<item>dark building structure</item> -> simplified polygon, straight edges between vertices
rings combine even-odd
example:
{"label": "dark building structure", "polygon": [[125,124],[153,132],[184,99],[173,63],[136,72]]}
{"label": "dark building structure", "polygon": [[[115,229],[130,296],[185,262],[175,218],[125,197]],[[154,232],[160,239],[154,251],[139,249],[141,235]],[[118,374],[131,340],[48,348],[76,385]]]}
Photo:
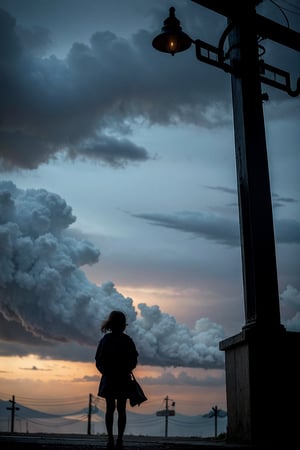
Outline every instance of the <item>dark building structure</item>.
{"label": "dark building structure", "polygon": [[[261,445],[263,449],[283,441],[286,449],[299,442],[300,404],[300,369],[298,358],[300,351],[300,333],[288,332],[280,322],[280,313],[273,218],[266,142],[262,102],[264,98],[261,89],[262,82],[284,91],[295,98],[300,92],[300,78],[295,90],[291,88],[289,73],[265,63],[259,55],[258,37],[267,38],[300,52],[300,34],[282,26],[256,13],[256,6],[263,0],[191,0],[200,5],[227,17],[227,25],[217,48],[199,39],[193,40],[181,29],[179,20],[175,16],[175,9],[170,7],[170,16],[165,20],[162,33],[153,40],[153,47],[173,55],[195,45],[197,59],[220,68],[231,74],[238,193],[244,293],[245,324],[240,333],[221,342],[219,348],[225,352],[226,385],[228,421],[228,440]],[[225,56],[223,48],[226,38],[229,42],[229,49]]]}

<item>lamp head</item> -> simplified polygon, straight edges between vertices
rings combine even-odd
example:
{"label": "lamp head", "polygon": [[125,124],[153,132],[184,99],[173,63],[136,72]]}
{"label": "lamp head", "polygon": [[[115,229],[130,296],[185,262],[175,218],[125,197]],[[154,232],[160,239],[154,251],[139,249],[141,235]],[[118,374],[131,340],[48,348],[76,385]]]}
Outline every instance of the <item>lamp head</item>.
{"label": "lamp head", "polygon": [[191,46],[192,40],[187,34],[183,32],[181,27],[180,22],[175,16],[175,8],[170,6],[169,13],[169,17],[164,20],[164,25],[162,28],[162,33],[155,37],[152,42],[152,46],[157,50],[163,52],[169,53],[172,55],[179,52],[183,51],[187,49]]}

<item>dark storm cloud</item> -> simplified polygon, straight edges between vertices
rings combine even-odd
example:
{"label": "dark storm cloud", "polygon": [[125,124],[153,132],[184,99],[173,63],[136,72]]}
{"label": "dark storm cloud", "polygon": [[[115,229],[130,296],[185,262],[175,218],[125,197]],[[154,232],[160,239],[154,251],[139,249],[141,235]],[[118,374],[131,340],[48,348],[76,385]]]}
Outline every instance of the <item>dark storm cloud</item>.
{"label": "dark storm cloud", "polygon": [[[136,162],[145,160],[146,153],[141,151],[141,148],[137,146],[133,143],[126,139],[119,140],[109,136],[102,136],[97,136],[94,140],[90,140],[82,145],[80,157],[82,159],[88,159],[101,160],[102,162],[114,167],[120,167],[124,165],[128,162]],[[76,151],[70,150],[68,155],[72,158],[75,158],[79,156]],[[112,147],[114,150],[112,153]]]}
{"label": "dark storm cloud", "polygon": [[[227,217],[215,214],[203,212],[194,212],[188,211],[186,212],[178,212],[173,214],[153,213],[148,213],[132,214],[133,217],[142,219],[153,225],[161,226],[166,228],[170,228],[187,233],[191,233],[195,236],[204,238],[222,244],[235,247],[240,245],[240,238],[238,221]],[[278,219],[275,223],[276,238],[278,243],[295,244],[300,244],[300,222],[296,220]]]}
{"label": "dark storm cloud", "polygon": [[[298,202],[300,201],[295,198],[291,197],[285,197],[280,195],[276,193],[272,193],[272,204],[273,208],[283,207],[288,205],[289,204],[300,203]],[[216,191],[234,196],[236,199],[237,195],[237,190],[235,189],[222,186],[205,186],[208,190]],[[235,203],[231,203],[230,206],[236,205],[236,207],[238,203],[237,202]]]}
{"label": "dark storm cloud", "polygon": [[35,26],[31,29],[26,28],[22,26],[18,25],[16,29],[16,32],[19,37],[21,42],[22,42],[24,47],[34,55],[41,56],[51,47],[52,43],[49,30],[39,26]]}
{"label": "dark storm cloud", "polygon": [[[186,72],[180,59],[175,62],[170,80],[170,67],[168,59],[155,52],[151,46],[152,35],[145,31],[136,32],[131,41],[120,38],[110,31],[99,31],[92,35],[89,44],[74,43],[65,59],[60,59],[55,56],[41,57],[36,54],[49,43],[50,38],[46,31],[39,28],[28,30],[16,25],[16,19],[3,10],[0,10],[0,30],[1,35],[0,58],[1,79],[0,90],[1,99],[0,112],[0,161],[2,170],[21,168],[33,169],[55,157],[61,152],[69,158],[87,158],[114,166],[122,166],[131,161],[146,161],[150,156],[145,149],[136,145],[128,139],[131,123],[142,118],[150,123],[169,123],[183,120],[201,123],[207,126],[228,121],[228,107],[220,101],[218,107],[213,106],[223,84],[218,83],[217,92],[206,87],[205,93],[195,94],[193,86],[198,85],[199,77],[195,75],[186,80]],[[201,96],[201,108],[197,105]]]}
{"label": "dark storm cloud", "polygon": [[200,379],[189,375],[183,371],[176,376],[170,372],[164,372],[161,376],[157,377],[143,377],[143,383],[151,385],[162,385],[173,386],[180,385],[201,386],[214,386],[216,387],[224,384],[224,375],[223,371],[219,378],[208,376],[204,379]]}
{"label": "dark storm cloud", "polygon": [[175,214],[146,213],[144,214],[131,214],[135,217],[146,220],[151,224],[166,227],[193,234],[193,235],[231,246],[235,246],[239,245],[239,230],[237,221],[208,213],[185,211],[187,212],[179,212]]}
{"label": "dark storm cloud", "polygon": [[[25,41],[20,40],[26,33],[17,33],[15,19],[4,11],[0,10],[1,45],[0,50],[1,82],[0,89],[1,99],[0,114],[1,118],[0,153],[2,170],[8,170],[16,167],[33,169],[54,157],[59,151],[72,158],[89,158],[115,166],[122,165],[129,161],[143,161],[148,158],[147,151],[126,139],[111,134],[119,134],[124,120],[132,114],[128,110],[131,105],[125,105],[122,93],[123,86],[118,85],[120,79],[124,79],[124,72],[121,78],[118,71],[123,69],[119,64],[121,60],[119,52],[129,53],[130,49],[126,42],[118,39],[111,33],[97,33],[91,40],[91,47],[80,44],[74,44],[66,60],[60,60],[54,56],[42,58],[33,55],[31,42],[28,49],[24,46],[29,40],[27,35]],[[45,36],[41,33],[35,33],[36,47],[45,43]],[[107,64],[107,55],[111,51],[112,62]]]}
{"label": "dark storm cloud", "polygon": [[[12,348],[15,344],[17,348],[20,342],[27,347],[26,354],[30,345],[32,349],[36,346],[50,345],[39,337],[35,336],[24,328],[21,323],[13,321],[7,321],[1,312],[0,314],[0,341],[6,341],[6,344]],[[9,354],[10,350],[7,353],[3,344],[0,348],[0,355],[3,356]]]}
{"label": "dark storm cloud", "polygon": [[226,193],[231,194],[235,196],[237,195],[237,190],[235,189],[222,186],[204,186],[208,189]]}
{"label": "dark storm cloud", "polygon": [[[1,73],[0,94],[1,98],[0,113],[0,169],[7,170],[18,168],[33,169],[62,153],[67,158],[86,158],[116,167],[125,165],[130,162],[143,162],[150,158],[146,149],[129,140],[131,123],[140,120],[153,124],[166,124],[184,121],[208,127],[219,126],[231,122],[231,100],[230,77],[213,67],[198,63],[190,52],[172,57],[155,51],[150,44],[156,32],[135,29],[128,40],[103,29],[92,34],[89,43],[75,42],[64,59],[54,56],[42,56],[42,51],[51,44],[51,33],[37,24],[30,29],[17,22],[18,18],[0,9],[0,67]],[[215,27],[209,27],[209,23],[200,13],[188,19],[194,5],[186,4],[180,12],[183,22],[189,22],[191,36],[199,30],[210,37],[214,30],[219,38],[224,25],[215,19]],[[167,15],[167,8],[163,5],[156,9],[154,4],[152,12],[158,27],[163,14]]]}
{"label": "dark storm cloud", "polygon": [[291,197],[284,197],[279,195],[275,193],[273,193],[272,196],[272,203],[274,208],[276,207],[280,207],[285,206],[288,204],[298,203],[300,202],[296,199]]}

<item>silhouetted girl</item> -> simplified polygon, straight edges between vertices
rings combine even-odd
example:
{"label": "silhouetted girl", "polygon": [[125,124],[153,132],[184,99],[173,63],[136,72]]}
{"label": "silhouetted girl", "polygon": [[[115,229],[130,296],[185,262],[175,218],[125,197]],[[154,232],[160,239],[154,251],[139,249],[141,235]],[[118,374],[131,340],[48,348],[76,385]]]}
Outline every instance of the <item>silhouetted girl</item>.
{"label": "silhouetted girl", "polygon": [[102,323],[101,330],[105,334],[100,340],[95,357],[96,362],[96,366],[102,375],[99,387],[98,396],[102,397],[106,399],[106,409],[105,420],[108,437],[107,448],[114,449],[113,425],[114,413],[116,406],[118,414],[118,435],[116,443],[116,449],[123,450],[123,437],[126,425],[126,403],[129,391],[130,372],[136,367],[138,354],[136,347],[133,341],[124,331],[126,327],[126,318],[123,312],[119,311],[112,311],[107,320]]}

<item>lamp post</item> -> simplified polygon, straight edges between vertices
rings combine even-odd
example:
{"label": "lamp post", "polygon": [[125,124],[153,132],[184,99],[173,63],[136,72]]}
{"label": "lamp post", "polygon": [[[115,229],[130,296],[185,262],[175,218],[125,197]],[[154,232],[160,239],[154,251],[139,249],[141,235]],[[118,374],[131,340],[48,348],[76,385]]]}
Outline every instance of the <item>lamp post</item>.
{"label": "lamp post", "polygon": [[[262,0],[226,0],[193,0],[199,4],[227,16],[227,26],[221,36],[217,47],[199,39],[193,40],[183,31],[175,14],[175,8],[171,7],[161,33],[153,39],[152,44],[155,49],[173,55],[195,45],[197,59],[230,73],[231,77],[238,196],[244,295],[245,324],[239,334],[220,342],[220,349],[225,351],[226,385],[228,421],[228,437],[233,440],[259,442],[270,439],[266,432],[267,425],[274,427],[273,418],[266,418],[263,404],[268,404],[270,409],[274,411],[278,408],[289,409],[289,419],[293,416],[299,420],[299,409],[291,400],[296,392],[300,401],[299,382],[300,372],[288,358],[289,352],[300,350],[300,333],[288,333],[280,322],[280,314],[275,243],[267,152],[262,102],[264,97],[261,91],[261,82],[282,90],[295,97],[300,94],[300,78],[296,88],[292,90],[289,73],[265,63],[259,56],[258,36],[269,37],[300,52],[300,34],[285,28],[257,14],[256,6]],[[293,435],[292,419],[286,420],[281,417],[277,424],[277,439]],[[229,42],[229,50],[225,54],[224,45],[227,38]],[[269,377],[273,377],[274,383],[270,385]]]}

